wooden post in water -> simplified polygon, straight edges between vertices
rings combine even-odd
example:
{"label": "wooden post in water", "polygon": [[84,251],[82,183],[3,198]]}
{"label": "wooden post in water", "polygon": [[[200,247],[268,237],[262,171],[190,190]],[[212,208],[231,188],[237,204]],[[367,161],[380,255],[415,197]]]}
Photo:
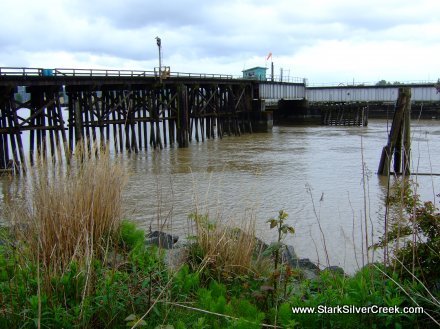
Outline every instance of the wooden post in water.
{"label": "wooden post in water", "polygon": [[9,161],[8,141],[7,140],[8,135],[7,134],[7,127],[5,117],[5,112],[2,108],[0,111],[0,127],[1,131],[0,136],[0,169],[7,169],[7,168]]}
{"label": "wooden post in water", "polygon": [[6,109],[8,101],[9,88],[1,88],[0,91],[0,150],[0,169],[7,169],[10,161],[9,156],[8,137],[9,131],[7,121],[7,113]]}
{"label": "wooden post in water", "polygon": [[17,113],[18,109],[16,105],[14,93],[13,91],[10,96],[10,102],[11,106],[10,106],[15,135],[17,142],[20,159],[21,168],[25,171],[25,158],[22,140],[21,136],[22,132],[19,124],[18,117]]}
{"label": "wooden post in water", "polygon": [[408,101],[406,109],[404,116],[403,137],[403,147],[404,151],[403,158],[403,170],[405,174],[406,175],[410,175],[411,143],[411,127],[410,123],[411,117],[411,103],[408,99]]}
{"label": "wooden post in water", "polygon": [[177,138],[178,146],[182,148],[183,147],[188,147],[189,142],[188,129],[188,97],[186,85],[180,85],[178,90],[179,94],[178,114],[177,131]]}
{"label": "wooden post in water", "polygon": [[83,120],[80,102],[79,98],[79,94],[77,91],[72,99],[72,100],[74,108],[74,114],[75,136],[75,146],[78,146],[80,143],[82,148],[84,148],[84,137],[83,124]]}
{"label": "wooden post in water", "polygon": [[62,108],[60,100],[60,96],[59,93],[56,99],[56,111],[55,115],[58,121],[59,129],[60,129],[64,152],[66,158],[66,162],[70,165],[70,160],[72,153],[72,149],[69,148],[69,145],[67,139],[66,132],[65,123],[62,112]]}
{"label": "wooden post in water", "polygon": [[[394,153],[394,171],[397,175],[402,173],[401,167],[403,167],[404,172],[407,176],[410,172],[410,166],[409,162],[410,158],[410,127],[411,95],[411,90],[409,87],[399,88],[399,94],[387,145],[383,148],[378,170],[379,175],[390,175],[391,158]],[[402,157],[402,151],[403,153],[403,160]],[[402,142],[403,144],[403,150],[402,147]]]}
{"label": "wooden post in water", "polygon": [[[161,89],[160,89],[156,91],[156,100],[157,100],[155,109],[154,114],[156,129],[156,137],[155,135],[157,147],[158,145],[160,149],[163,149],[162,138],[161,140],[160,123],[160,117],[162,108],[162,94]],[[163,85],[160,87],[163,88]]]}

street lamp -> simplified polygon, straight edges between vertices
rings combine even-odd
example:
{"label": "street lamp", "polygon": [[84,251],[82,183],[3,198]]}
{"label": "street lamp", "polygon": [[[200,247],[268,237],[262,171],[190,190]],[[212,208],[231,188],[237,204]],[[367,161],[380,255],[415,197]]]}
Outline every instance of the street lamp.
{"label": "street lamp", "polygon": [[162,84],[162,80],[161,65],[162,67],[161,62],[161,39],[159,37],[155,37],[158,48],[159,54],[159,73],[160,81]]}

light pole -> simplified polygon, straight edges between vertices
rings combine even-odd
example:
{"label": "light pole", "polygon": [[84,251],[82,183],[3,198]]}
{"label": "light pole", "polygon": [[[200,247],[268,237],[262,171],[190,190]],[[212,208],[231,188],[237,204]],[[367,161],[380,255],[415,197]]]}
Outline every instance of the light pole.
{"label": "light pole", "polygon": [[161,65],[162,67],[161,62],[161,39],[159,37],[155,37],[158,48],[159,54],[159,73],[160,83],[162,83],[162,78]]}
{"label": "light pole", "polygon": [[157,111],[155,115],[156,117],[157,115],[156,128],[156,143],[158,143],[161,149],[163,148],[160,134],[159,123],[159,118],[161,111],[162,113],[161,108],[163,109],[162,99],[162,95],[164,86],[162,84],[162,73],[161,66],[162,68],[161,55],[161,40],[157,35],[156,39],[155,37],[158,48],[159,54],[159,77],[160,81],[161,89],[159,92],[159,98],[157,102]]}

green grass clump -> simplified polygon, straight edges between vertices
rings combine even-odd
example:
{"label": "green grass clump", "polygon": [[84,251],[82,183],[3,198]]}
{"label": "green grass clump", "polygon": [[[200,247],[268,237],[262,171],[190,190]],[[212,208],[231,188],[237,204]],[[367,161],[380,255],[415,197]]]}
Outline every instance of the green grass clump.
{"label": "green grass clump", "polygon": [[145,234],[143,230],[137,228],[135,223],[127,220],[121,221],[120,230],[120,238],[123,243],[125,248],[132,249],[139,247],[145,243]]}

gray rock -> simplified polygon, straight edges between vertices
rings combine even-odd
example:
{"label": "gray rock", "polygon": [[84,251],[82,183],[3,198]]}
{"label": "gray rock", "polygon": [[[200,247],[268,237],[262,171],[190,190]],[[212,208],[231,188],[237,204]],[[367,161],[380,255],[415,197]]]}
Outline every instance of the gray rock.
{"label": "gray rock", "polygon": [[159,231],[154,231],[146,235],[146,239],[145,243],[147,244],[159,246],[160,248],[169,249],[173,248],[174,244],[178,241],[179,237],[178,236]]}
{"label": "gray rock", "polygon": [[298,263],[298,258],[296,254],[293,246],[287,245],[283,248],[282,257],[283,261],[290,265],[292,267],[297,267]]}
{"label": "gray rock", "polygon": [[297,258],[295,267],[300,269],[306,279],[313,280],[317,278],[319,274],[320,270],[318,266],[312,262],[307,258],[303,258],[305,259],[298,259]]}
{"label": "gray rock", "polygon": [[[259,238],[255,236],[254,239],[255,246],[254,249],[254,255],[257,257],[263,253],[269,246],[269,245]],[[229,229],[232,233],[236,235],[237,238],[239,238],[241,234],[246,234],[242,229],[238,228],[233,228]]]}
{"label": "gray rock", "polygon": [[304,279],[311,280],[315,280],[317,279],[319,275],[319,271],[307,269],[301,269],[302,275]]}
{"label": "gray rock", "polygon": [[264,252],[269,246],[269,245],[257,237],[255,237],[255,252],[258,254]]}
{"label": "gray rock", "polygon": [[186,248],[178,247],[180,248],[175,248],[167,250],[165,256],[164,261],[168,268],[174,271],[179,269],[182,264],[185,263],[188,256],[188,251]]}
{"label": "gray rock", "polygon": [[290,265],[293,268],[300,269],[303,276],[306,279],[315,280],[318,276],[320,271],[319,267],[308,259],[307,258],[299,259],[297,255],[294,250],[293,246],[286,245],[283,249],[282,258],[283,256],[283,261]]}
{"label": "gray rock", "polygon": [[129,268],[131,266],[130,265],[124,257],[120,254],[114,251],[109,251],[109,252],[106,257],[106,262],[107,266],[116,268],[120,269],[123,267]]}
{"label": "gray rock", "polygon": [[328,271],[339,274],[344,276],[345,274],[344,269],[338,266],[330,266],[326,268],[325,267],[324,271]]}
{"label": "gray rock", "polygon": [[301,268],[313,270],[319,272],[320,270],[318,266],[312,262],[307,258],[303,258],[305,259],[299,259],[298,262],[298,266]]}

